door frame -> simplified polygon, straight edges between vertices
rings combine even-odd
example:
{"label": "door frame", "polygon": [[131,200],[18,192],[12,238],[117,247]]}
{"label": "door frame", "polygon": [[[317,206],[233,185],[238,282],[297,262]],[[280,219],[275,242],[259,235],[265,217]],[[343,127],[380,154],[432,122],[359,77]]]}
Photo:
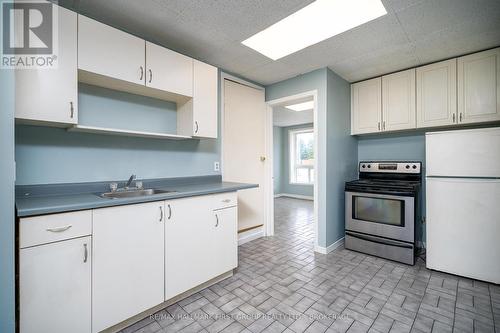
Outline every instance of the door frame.
{"label": "door frame", "polygon": [[[265,150],[263,153],[267,158],[265,165],[263,186],[264,198],[264,216],[263,227],[261,227],[261,231],[256,238],[261,237],[261,235],[268,236],[273,235],[266,233],[267,226],[274,221],[269,221],[269,216],[274,215],[274,206],[272,201],[266,199],[271,195],[272,197],[273,186],[270,187],[267,179],[272,177],[272,163],[268,162],[273,160],[269,157],[268,148],[270,138],[271,146],[272,148],[272,125],[270,133],[267,124],[268,120],[267,109],[266,107],[265,121],[264,125],[265,131],[265,139],[264,137]],[[220,71],[219,80],[220,102],[220,115],[218,124],[220,137],[220,172],[223,177],[224,171],[224,164],[223,160],[224,152],[224,134],[225,94],[225,80],[231,81],[252,88],[264,91],[265,94],[265,87],[222,71]],[[249,240],[254,239],[253,235]]]}
{"label": "door frame", "polygon": [[266,188],[271,189],[266,192],[266,201],[270,207],[266,212],[267,216],[266,221],[267,222],[264,226],[266,235],[270,236],[274,235],[274,185],[273,181],[274,175],[273,160],[273,107],[277,106],[284,103],[305,98],[312,97],[314,103],[313,114],[314,151],[315,156],[314,163],[314,182],[313,199],[314,201],[313,216],[315,247],[316,250],[319,246],[318,227],[318,218],[319,214],[318,199],[319,198],[318,191],[318,174],[323,171],[318,169],[318,163],[319,146],[318,137],[318,90],[312,90],[268,101],[267,100],[266,124],[266,133],[269,131],[270,135],[266,141],[266,154],[269,158],[268,168],[270,165],[270,170],[266,174]]}

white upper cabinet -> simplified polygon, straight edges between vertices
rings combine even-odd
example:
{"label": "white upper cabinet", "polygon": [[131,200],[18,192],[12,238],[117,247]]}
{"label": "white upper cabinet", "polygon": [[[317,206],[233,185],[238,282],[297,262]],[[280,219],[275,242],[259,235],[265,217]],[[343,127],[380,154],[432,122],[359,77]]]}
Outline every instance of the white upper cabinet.
{"label": "white upper cabinet", "polygon": [[77,60],[77,14],[59,6],[58,11],[58,37],[59,35],[57,69],[21,69],[15,71],[15,117],[23,120],[48,123],[63,124],[76,124],[78,119]]}
{"label": "white upper cabinet", "polygon": [[351,134],[358,134],[379,132],[381,129],[382,114],[381,110],[382,106],[381,97],[381,77],[369,80],[352,84],[351,87]]}
{"label": "white upper cabinet", "polygon": [[193,59],[193,98],[185,103],[178,106],[177,128],[178,134],[202,138],[217,138],[218,133],[218,68]]}
{"label": "white upper cabinet", "polygon": [[471,123],[493,121],[500,120],[500,47],[482,52],[473,54],[458,58],[458,119],[460,123]]}
{"label": "white upper cabinet", "polygon": [[[165,220],[164,201],[99,209],[93,210],[93,250],[94,248],[92,275],[92,332],[99,332],[163,302],[164,298],[164,226]],[[196,233],[192,228],[191,233]]]}
{"label": "white upper cabinet", "polygon": [[144,85],[146,81],[145,54],[145,41],[137,37],[91,19],[82,15],[78,15],[78,69],[125,81]]}
{"label": "white upper cabinet", "polygon": [[146,86],[157,89],[191,97],[193,96],[193,59],[170,50],[146,41]]}
{"label": "white upper cabinet", "polygon": [[383,112],[382,123],[382,130],[387,131],[408,129],[412,129],[416,127],[415,70],[415,69],[408,70],[388,75],[382,77],[382,108]]}
{"label": "white upper cabinet", "polygon": [[417,128],[452,125],[458,121],[456,113],[457,111],[457,98],[456,59],[448,60],[417,68],[416,73],[417,95]]}
{"label": "white upper cabinet", "polygon": [[193,128],[193,136],[198,137],[213,138],[217,138],[218,110],[218,69],[215,67],[196,60],[194,60],[194,76],[193,99],[193,117],[194,121]]}

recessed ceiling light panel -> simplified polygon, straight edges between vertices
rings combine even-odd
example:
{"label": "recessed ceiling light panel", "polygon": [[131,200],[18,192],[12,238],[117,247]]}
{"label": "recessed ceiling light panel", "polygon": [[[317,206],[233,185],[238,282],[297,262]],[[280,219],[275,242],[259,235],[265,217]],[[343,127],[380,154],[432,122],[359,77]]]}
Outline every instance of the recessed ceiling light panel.
{"label": "recessed ceiling light panel", "polygon": [[312,110],[314,107],[314,103],[313,101],[310,101],[306,102],[285,106],[287,108],[294,111],[301,111]]}
{"label": "recessed ceiling light panel", "polygon": [[241,43],[274,60],[278,59],[358,26],[388,13],[380,0],[318,0],[305,7],[245,40]]}

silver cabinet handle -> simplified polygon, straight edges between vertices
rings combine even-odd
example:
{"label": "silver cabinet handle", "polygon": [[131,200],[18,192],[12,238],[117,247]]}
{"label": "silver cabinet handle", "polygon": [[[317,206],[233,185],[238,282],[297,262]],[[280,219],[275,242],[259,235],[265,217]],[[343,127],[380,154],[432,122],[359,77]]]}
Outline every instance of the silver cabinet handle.
{"label": "silver cabinet handle", "polygon": [[152,70],[151,69],[147,70],[149,71],[149,81],[147,82],[151,83],[152,81],[152,75],[153,77]]}
{"label": "silver cabinet handle", "polygon": [[460,113],[459,117],[459,121],[462,122],[462,113]]}
{"label": "silver cabinet handle", "polygon": [[217,214],[215,214],[216,220],[215,228],[216,227],[218,227],[219,223],[219,219]]}
{"label": "silver cabinet handle", "polygon": [[378,123],[378,130],[380,131],[381,130],[380,123],[379,121]]}
{"label": "silver cabinet handle", "polygon": [[199,122],[195,121],[195,133],[198,133],[199,127],[198,123]]}
{"label": "silver cabinet handle", "polygon": [[382,127],[385,132],[386,126],[385,125],[385,121],[383,121],[382,125],[383,123],[383,127]]}
{"label": "silver cabinet handle", "polygon": [[144,69],[143,66],[140,66],[140,80],[143,80],[144,73]]}
{"label": "silver cabinet handle", "polygon": [[222,200],[222,202],[227,203],[231,202],[231,199],[226,199]]}
{"label": "silver cabinet handle", "polygon": [[83,262],[86,263],[88,258],[88,250],[86,242],[84,245],[83,243],[84,249],[84,258]]}
{"label": "silver cabinet handle", "polygon": [[73,226],[71,225],[66,225],[66,226],[51,228],[47,228],[46,231],[53,232],[63,232],[67,230]]}
{"label": "silver cabinet handle", "polygon": [[73,118],[74,116],[74,106],[72,101],[70,101],[70,118]]}
{"label": "silver cabinet handle", "polygon": [[456,117],[455,112],[452,117],[454,119],[452,120],[454,124],[455,123],[455,119]]}
{"label": "silver cabinet handle", "polygon": [[160,208],[160,220],[158,221],[162,222],[163,220],[164,215],[163,211],[163,207],[162,206],[158,207]]}
{"label": "silver cabinet handle", "polygon": [[171,206],[172,205],[168,204],[169,213],[168,216],[169,221],[170,220],[172,215],[172,211]]}

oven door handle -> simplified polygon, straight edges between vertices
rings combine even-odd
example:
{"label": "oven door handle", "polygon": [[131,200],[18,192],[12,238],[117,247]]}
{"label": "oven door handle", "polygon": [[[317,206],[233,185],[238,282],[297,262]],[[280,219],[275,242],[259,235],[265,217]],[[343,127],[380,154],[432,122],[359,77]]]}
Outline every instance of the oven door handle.
{"label": "oven door handle", "polygon": [[347,231],[345,233],[350,236],[354,238],[357,238],[363,240],[381,244],[404,248],[407,248],[412,249],[413,247],[412,245],[402,244],[404,243],[387,240],[382,240],[378,237],[373,237],[366,235],[362,235],[358,234]]}

